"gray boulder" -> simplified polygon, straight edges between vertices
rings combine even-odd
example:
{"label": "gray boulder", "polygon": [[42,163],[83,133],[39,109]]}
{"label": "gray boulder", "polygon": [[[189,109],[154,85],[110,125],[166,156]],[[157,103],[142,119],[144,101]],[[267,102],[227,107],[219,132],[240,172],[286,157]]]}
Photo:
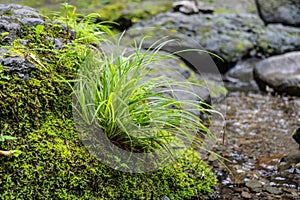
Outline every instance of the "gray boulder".
{"label": "gray boulder", "polygon": [[290,25],[299,27],[300,25],[300,1],[298,0],[255,0],[257,5],[258,10],[261,17],[264,21],[266,23],[281,23],[286,25]]}
{"label": "gray boulder", "polygon": [[[300,29],[292,27],[284,26],[280,24],[274,24],[266,27],[261,19],[257,15],[249,14],[200,14],[187,15],[180,13],[167,12],[158,15],[150,19],[144,20],[134,25],[128,32],[129,40],[135,39],[140,40],[146,35],[152,38],[151,43],[160,40],[165,37],[178,39],[182,46],[189,48],[199,48],[201,46],[206,50],[221,56],[227,62],[223,62],[213,56],[214,60],[218,65],[221,72],[225,72],[239,61],[245,58],[254,57],[259,57],[263,58],[278,54],[282,54],[291,51],[300,50]],[[195,41],[191,44],[191,40]]]}
{"label": "gray boulder", "polygon": [[261,90],[265,91],[269,88],[274,91],[280,93],[286,93],[291,95],[300,96],[300,52],[294,52],[286,54],[272,57],[264,60],[258,63],[254,69],[254,77],[258,85]]}

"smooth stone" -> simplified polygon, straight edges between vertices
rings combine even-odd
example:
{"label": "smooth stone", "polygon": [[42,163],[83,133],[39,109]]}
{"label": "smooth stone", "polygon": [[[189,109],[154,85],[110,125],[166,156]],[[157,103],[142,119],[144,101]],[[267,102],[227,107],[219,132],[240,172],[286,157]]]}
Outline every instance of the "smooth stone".
{"label": "smooth stone", "polygon": [[266,59],[262,61],[257,64],[254,70],[254,77],[258,85],[261,90],[265,91],[269,88],[279,93],[286,93],[291,95],[300,96],[300,52],[293,52],[282,55],[276,56]]}
{"label": "smooth stone", "polygon": [[[189,16],[179,12],[165,12],[157,15],[151,18],[139,21],[126,32],[125,37],[129,41],[135,40],[139,42],[146,37],[150,44],[159,41],[174,39],[178,41],[177,50],[173,45],[173,51],[180,50],[179,47],[187,49],[203,49],[221,57],[226,61],[224,62],[215,56],[210,55],[219,68],[220,72],[226,72],[237,63],[245,58],[249,58],[254,57],[263,58],[296,50],[300,48],[300,29],[293,27],[276,24],[265,26],[262,20],[255,14],[235,14],[229,13],[207,14],[198,13]],[[190,63],[197,57],[195,53],[193,56],[187,56],[186,60]],[[164,50],[168,51],[164,46]]]}
{"label": "smooth stone", "polygon": [[257,193],[262,191],[262,185],[259,181],[255,180],[251,180],[251,181],[246,182],[246,187],[248,187],[252,192],[256,192]]}
{"label": "smooth stone", "polygon": [[280,23],[288,25],[300,27],[300,1],[298,0],[255,0],[259,13],[261,17],[264,21],[266,23]]}
{"label": "smooth stone", "polygon": [[283,192],[281,188],[273,187],[266,187],[265,189],[268,193],[278,195],[278,194],[282,194]]}
{"label": "smooth stone", "polygon": [[250,193],[243,191],[241,194],[242,197],[247,199],[251,199],[252,197],[252,195]]}

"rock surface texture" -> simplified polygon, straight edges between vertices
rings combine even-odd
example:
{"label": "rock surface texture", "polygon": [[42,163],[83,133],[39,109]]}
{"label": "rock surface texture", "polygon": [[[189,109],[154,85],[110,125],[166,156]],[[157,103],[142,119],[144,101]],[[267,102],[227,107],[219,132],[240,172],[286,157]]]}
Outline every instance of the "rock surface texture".
{"label": "rock surface texture", "polygon": [[[187,15],[176,12],[166,12],[149,19],[140,22],[134,25],[128,32],[129,37],[139,40],[146,35],[151,35],[150,43],[165,37],[178,39],[182,46],[190,48],[200,48],[199,44],[206,50],[214,53],[225,59],[225,63],[218,59],[214,59],[217,63],[221,72],[226,71],[236,63],[241,60],[248,57],[268,57],[300,49],[300,29],[294,27],[284,26],[280,24],[273,24],[266,27],[262,21],[257,15],[251,14],[233,14],[229,13],[221,14],[199,14]],[[185,42],[187,37],[194,41],[193,44]]]}
{"label": "rock surface texture", "polygon": [[298,0],[255,0],[257,5],[258,10],[261,17],[264,21],[266,23],[280,23],[288,25],[300,27],[300,1]]}
{"label": "rock surface texture", "polygon": [[45,23],[40,15],[39,11],[36,10],[30,7],[18,5],[16,4],[0,4],[0,32],[1,34],[5,32],[10,33],[7,35],[2,35],[1,42],[5,42],[9,44],[13,42],[17,35],[21,34],[22,32],[22,27],[24,26],[31,27],[29,26],[45,25]]}
{"label": "rock surface texture", "polygon": [[0,4],[0,44],[4,46],[0,50],[0,65],[4,66],[11,72],[17,74],[21,78],[27,80],[32,76],[31,73],[38,69],[34,65],[29,62],[23,57],[17,55],[13,55],[13,53],[9,51],[8,47],[13,45],[13,43],[17,37],[21,35],[24,27],[28,27],[40,25],[46,25],[43,19],[40,15],[39,11],[32,8],[26,6],[22,6],[15,4],[10,4],[6,5],[4,4]]}
{"label": "rock surface texture", "polygon": [[281,93],[286,93],[291,95],[300,96],[300,52],[293,52],[286,54],[272,57],[264,60],[258,63],[254,70],[254,77],[259,86],[261,90],[266,90],[267,87],[271,88],[275,91]]}

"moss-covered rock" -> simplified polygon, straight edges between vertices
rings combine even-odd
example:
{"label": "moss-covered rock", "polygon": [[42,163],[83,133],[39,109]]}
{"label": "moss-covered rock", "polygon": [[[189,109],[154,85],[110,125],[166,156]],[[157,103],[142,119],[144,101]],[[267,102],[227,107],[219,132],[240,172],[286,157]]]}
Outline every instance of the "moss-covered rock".
{"label": "moss-covered rock", "polygon": [[[265,26],[257,15],[249,14],[234,14],[226,13],[209,15],[203,14],[185,15],[181,13],[171,12],[165,12],[157,15],[149,19],[143,20],[137,23],[128,30],[126,34],[132,39],[140,40],[141,37],[147,35],[153,38],[151,42],[157,41],[162,38],[175,38],[179,40],[182,46],[189,48],[199,48],[199,44],[207,51],[214,53],[223,58],[226,62],[220,62],[220,59],[213,59],[219,68],[220,72],[225,72],[231,67],[244,58],[255,57],[269,57],[275,54],[280,54],[292,51],[297,51],[300,47],[300,32],[297,28],[275,24]],[[194,40],[194,43],[185,41]],[[153,27],[151,30],[149,27]]]}
{"label": "moss-covered rock", "polygon": [[[155,2],[147,0],[101,0],[103,1],[95,0],[90,0],[82,1],[76,0],[71,3],[78,7],[78,12],[84,15],[88,14],[92,12],[101,14],[99,20],[104,21],[110,21],[118,23],[111,25],[115,27],[115,28],[123,30],[129,28],[133,24],[143,19],[148,18],[157,14],[171,9],[173,0],[155,1]],[[49,13],[52,11],[58,10],[61,4],[65,2],[64,0],[43,0],[39,1],[23,0],[18,0],[15,2],[23,5],[30,6],[37,8],[45,13]],[[3,1],[9,3],[8,0]]]}
{"label": "moss-covered rock", "polygon": [[[0,125],[1,134],[15,136],[19,140],[0,143],[0,149],[9,150],[14,149],[22,152],[10,157],[0,157],[0,187],[2,199],[161,199],[166,196],[172,199],[189,199],[202,197],[210,193],[216,183],[215,177],[194,151],[190,150],[173,165],[153,173],[131,174],[114,170],[102,164],[89,154],[79,139],[72,118],[71,89],[65,80],[75,79],[76,71],[87,55],[87,44],[77,38],[79,34],[75,34],[65,26],[44,19],[45,26],[23,26],[20,21],[16,21],[21,28],[20,32],[8,43],[1,42],[1,59],[13,57],[19,57],[32,64],[37,68],[29,72],[30,77],[25,79],[6,66],[2,63],[0,69],[0,114],[1,118]],[[62,41],[60,46],[55,45],[55,39]],[[13,5],[10,9],[14,9]]]}
{"label": "moss-covered rock", "polygon": [[172,1],[158,1],[154,3],[152,1],[130,2],[131,1],[122,2],[118,1],[118,2],[111,3],[107,5],[102,6],[97,9],[97,7],[92,9],[93,12],[97,12],[100,13],[102,22],[103,21],[113,21],[119,24],[116,28],[123,30],[128,28],[134,24],[135,23],[143,19],[145,19],[155,15],[166,11],[170,9],[172,5]]}
{"label": "moss-covered rock", "polygon": [[260,16],[264,21],[264,22],[268,24],[271,23],[280,23],[293,26],[299,27],[300,25],[300,21],[299,17],[300,13],[300,5],[299,1],[289,0],[281,0],[273,1],[263,0],[265,1],[259,0],[255,0]]}

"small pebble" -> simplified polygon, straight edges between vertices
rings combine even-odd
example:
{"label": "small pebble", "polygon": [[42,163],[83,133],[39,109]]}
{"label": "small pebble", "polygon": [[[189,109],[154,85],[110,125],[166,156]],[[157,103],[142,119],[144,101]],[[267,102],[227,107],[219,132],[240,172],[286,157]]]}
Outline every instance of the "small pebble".
{"label": "small pebble", "polygon": [[273,187],[266,187],[265,190],[271,194],[282,194],[283,192],[281,188]]}
{"label": "small pebble", "polygon": [[243,198],[250,199],[252,198],[251,194],[247,192],[243,191],[241,195]]}

